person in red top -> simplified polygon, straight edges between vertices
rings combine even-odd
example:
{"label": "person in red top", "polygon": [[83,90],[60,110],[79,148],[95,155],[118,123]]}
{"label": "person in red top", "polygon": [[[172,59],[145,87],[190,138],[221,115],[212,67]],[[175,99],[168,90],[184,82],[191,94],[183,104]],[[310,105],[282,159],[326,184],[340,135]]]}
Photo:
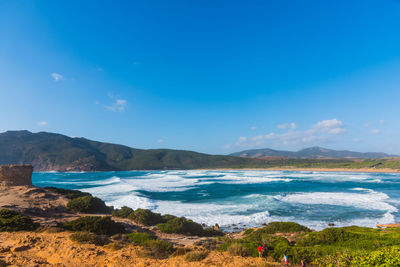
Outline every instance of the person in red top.
{"label": "person in red top", "polygon": [[261,257],[262,256],[263,248],[260,244],[260,246],[258,248],[259,257]]}

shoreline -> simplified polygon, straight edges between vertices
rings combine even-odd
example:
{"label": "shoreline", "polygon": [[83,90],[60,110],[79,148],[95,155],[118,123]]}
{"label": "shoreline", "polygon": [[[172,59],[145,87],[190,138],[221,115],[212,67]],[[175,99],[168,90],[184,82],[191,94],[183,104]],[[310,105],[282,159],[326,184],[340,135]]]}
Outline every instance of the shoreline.
{"label": "shoreline", "polygon": [[287,166],[289,167],[283,167],[261,168],[246,168],[242,169],[234,168],[210,169],[196,169],[199,170],[207,170],[228,171],[235,171],[240,170],[244,171],[248,170],[250,171],[254,170],[267,171],[306,171],[327,172],[359,172],[364,173],[362,172],[369,173],[400,173],[400,169],[394,169],[384,168],[380,169],[366,168],[350,169],[352,168],[303,168],[291,167]]}
{"label": "shoreline", "polygon": [[286,166],[284,167],[258,168],[211,168],[189,169],[162,169],[156,170],[158,169],[148,170],[130,170],[98,171],[56,171],[52,170],[48,171],[35,171],[32,173],[87,173],[110,172],[116,172],[149,171],[196,171],[200,170],[213,171],[252,171],[256,170],[265,171],[305,171],[328,172],[348,172],[381,173],[400,173],[400,169],[380,168],[381,169],[367,168],[307,168],[302,168],[296,167]]}

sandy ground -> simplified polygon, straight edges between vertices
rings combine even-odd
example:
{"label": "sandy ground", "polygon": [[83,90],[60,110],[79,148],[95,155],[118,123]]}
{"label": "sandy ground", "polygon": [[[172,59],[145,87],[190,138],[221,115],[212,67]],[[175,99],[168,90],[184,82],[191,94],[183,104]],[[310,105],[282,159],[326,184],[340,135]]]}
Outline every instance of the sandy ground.
{"label": "sandy ground", "polygon": [[183,256],[177,256],[162,260],[144,258],[139,255],[140,248],[132,245],[124,245],[121,249],[116,250],[108,246],[98,246],[86,244],[79,244],[75,243],[69,239],[70,233],[66,232],[56,233],[44,233],[18,232],[16,233],[0,233],[0,266],[7,264],[14,266],[99,266],[180,266],[224,266],[241,267],[250,266],[280,266],[280,264],[269,263],[264,259],[257,258],[232,256],[226,253],[218,252],[214,251],[210,252],[206,259],[199,262],[186,262]]}

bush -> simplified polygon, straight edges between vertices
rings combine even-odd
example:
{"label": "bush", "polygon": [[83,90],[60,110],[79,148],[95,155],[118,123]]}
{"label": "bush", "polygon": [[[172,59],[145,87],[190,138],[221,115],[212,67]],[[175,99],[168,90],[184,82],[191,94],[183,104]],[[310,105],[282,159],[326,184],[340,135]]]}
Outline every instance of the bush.
{"label": "bush", "polygon": [[209,227],[207,228],[205,228],[202,234],[202,236],[209,236],[207,237],[214,236],[222,236],[225,234],[222,231],[214,229],[215,228]]}
{"label": "bush", "polygon": [[359,236],[357,234],[346,231],[344,229],[338,228],[326,228],[319,233],[320,240],[325,243],[330,244],[337,242],[341,242],[353,239],[355,239]]}
{"label": "bush", "polygon": [[259,229],[264,233],[270,234],[279,233],[284,233],[303,232],[308,232],[312,231],[308,228],[297,223],[291,222],[272,222],[268,224],[264,227],[265,228]]}
{"label": "bush", "polygon": [[1,209],[0,212],[0,232],[26,231],[31,231],[35,230],[40,226],[38,223],[34,223],[31,218],[27,217],[29,216],[22,215],[18,212],[5,209]]}
{"label": "bush", "polygon": [[174,250],[173,245],[169,242],[162,240],[156,239],[158,240],[150,240],[146,241],[143,245],[144,250],[142,255],[146,257],[148,257],[156,259],[162,259],[166,258],[174,252]]}
{"label": "bush", "polygon": [[178,218],[176,216],[168,214],[162,216],[163,222],[166,222],[173,219]]}
{"label": "bush", "polygon": [[103,236],[88,232],[76,232],[78,233],[73,233],[70,237],[71,240],[82,244],[92,244],[100,246],[102,246],[106,244],[108,240]]}
{"label": "bush", "polygon": [[70,199],[72,199],[85,196],[91,196],[91,194],[89,193],[83,192],[76,190],[65,189],[61,188],[51,187],[45,187],[45,189],[49,190],[56,193],[63,195],[67,198]]}
{"label": "bush", "polygon": [[177,217],[171,220],[170,220],[165,223],[158,224],[157,226],[160,231],[166,233],[176,233],[190,235],[195,235],[200,236],[204,235],[204,231],[203,227],[199,224],[187,219],[183,217],[179,218]]}
{"label": "bush", "polygon": [[193,251],[188,253],[184,256],[184,260],[188,262],[200,261],[204,259],[208,256],[208,252],[206,251]]}
{"label": "bush", "polygon": [[74,198],[67,203],[67,208],[72,211],[76,212],[89,213],[103,213],[107,214],[111,213],[111,208],[105,205],[104,201],[96,197],[88,196],[84,196],[82,197]]}
{"label": "bush", "polygon": [[240,256],[244,257],[248,255],[247,249],[241,244],[239,243],[233,243],[228,247],[227,252],[231,255],[236,256]]}
{"label": "bush", "polygon": [[120,233],[125,233],[125,229],[123,224],[115,222],[109,217],[91,216],[86,216],[72,221],[66,222],[62,225],[63,228],[68,230],[75,231],[83,231],[90,232],[98,234],[112,235]]}
{"label": "bush", "polygon": [[117,209],[112,212],[112,216],[117,217],[123,218],[127,218],[131,215],[130,214],[134,212],[134,210],[128,207],[124,206],[119,209]]}
{"label": "bush", "polygon": [[134,211],[129,215],[129,218],[140,224],[142,224],[146,226],[154,225],[164,222],[163,218],[162,217],[159,213],[154,213],[151,211],[147,209],[138,209]]}
{"label": "bush", "polygon": [[156,238],[155,236],[147,233],[133,233],[126,235],[133,244],[143,246],[147,241],[151,240],[155,240]]}

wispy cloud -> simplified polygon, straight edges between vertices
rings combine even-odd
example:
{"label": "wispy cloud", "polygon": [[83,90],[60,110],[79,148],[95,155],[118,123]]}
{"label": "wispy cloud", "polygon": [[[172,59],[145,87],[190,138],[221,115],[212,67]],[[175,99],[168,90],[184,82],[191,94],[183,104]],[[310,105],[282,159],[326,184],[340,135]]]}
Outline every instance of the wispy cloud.
{"label": "wispy cloud", "polygon": [[158,139],[157,142],[158,143],[163,144],[161,143],[165,143],[165,140],[163,139]]}
{"label": "wispy cloud", "polygon": [[331,119],[329,120],[323,120],[316,123],[306,130],[301,131],[299,130],[293,130],[293,127],[286,128],[288,131],[284,133],[276,133],[272,132],[264,135],[260,135],[249,137],[241,137],[233,144],[227,145],[227,148],[240,147],[259,147],[264,146],[283,147],[309,145],[314,145],[329,142],[331,138],[337,135],[346,133],[346,129],[342,121],[335,119]]}
{"label": "wispy cloud", "polygon": [[253,126],[249,129],[253,130],[253,131],[258,129],[258,127],[257,126]]}
{"label": "wispy cloud", "polygon": [[116,99],[110,106],[106,106],[106,109],[113,112],[123,112],[125,109],[127,104],[127,100],[123,99]]}
{"label": "wispy cloud", "polygon": [[58,73],[51,73],[50,75],[56,83],[57,82],[64,80],[64,79],[63,75],[62,75]]}
{"label": "wispy cloud", "polygon": [[48,124],[48,122],[46,121],[41,121],[36,124],[41,127],[49,125]]}
{"label": "wispy cloud", "polygon": [[381,130],[377,129],[372,129],[371,132],[372,134],[376,135],[381,133]]}
{"label": "wispy cloud", "polygon": [[279,129],[296,129],[297,127],[296,123],[292,122],[291,123],[287,123],[281,124],[276,127]]}

